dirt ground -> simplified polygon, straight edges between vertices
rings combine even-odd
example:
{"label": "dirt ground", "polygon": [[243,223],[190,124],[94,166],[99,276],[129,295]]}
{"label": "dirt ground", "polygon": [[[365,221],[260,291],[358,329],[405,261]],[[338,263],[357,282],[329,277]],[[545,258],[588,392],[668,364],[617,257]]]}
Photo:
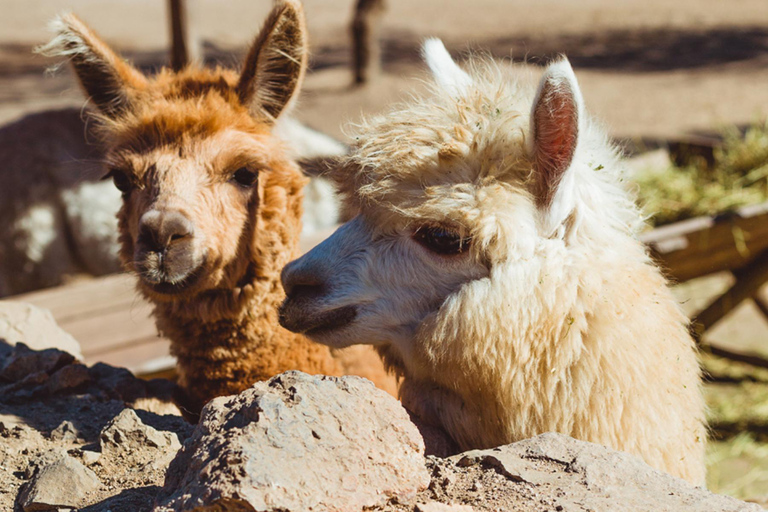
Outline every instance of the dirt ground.
{"label": "dirt ground", "polygon": [[[388,10],[383,20],[384,75],[365,89],[352,89],[347,26],[352,12],[353,0],[305,0],[313,51],[312,66],[296,116],[311,126],[342,138],[345,125],[365,114],[376,112],[416,88],[425,70],[418,57],[418,42],[426,36],[441,36],[454,55],[465,55],[468,48],[490,51],[495,56],[538,65],[560,52],[569,55],[580,81],[588,109],[605,123],[612,135],[653,146],[665,140],[714,132],[726,125],[746,125],[768,115],[768,3],[764,0],[643,0],[612,1],[608,0],[420,0],[387,0]],[[46,22],[59,12],[74,11],[144,69],[150,70],[166,63],[167,39],[165,3],[157,0],[0,0],[0,125],[45,109],[82,105],[83,99],[70,73],[66,70],[53,76],[43,74],[50,61],[31,54],[31,48],[47,40]],[[206,58],[234,65],[247,42],[255,35],[272,2],[247,0],[190,0],[192,28],[203,42]],[[718,476],[738,473],[745,485],[728,480],[712,484],[737,495],[768,494],[768,445],[739,437],[737,445],[713,445],[713,460],[729,464],[718,469]],[[729,346],[768,354],[768,324],[749,303],[711,332],[712,338]],[[685,285],[678,293],[688,311],[703,306],[712,294],[727,284],[727,276]],[[762,398],[744,407],[765,407]]]}

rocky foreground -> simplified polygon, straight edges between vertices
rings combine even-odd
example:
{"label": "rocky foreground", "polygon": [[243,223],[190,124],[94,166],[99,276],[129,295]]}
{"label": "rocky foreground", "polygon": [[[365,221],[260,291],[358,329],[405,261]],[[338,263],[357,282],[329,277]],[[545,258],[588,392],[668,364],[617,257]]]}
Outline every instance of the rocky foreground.
{"label": "rocky foreground", "polygon": [[[255,385],[237,396],[218,398],[207,405],[197,426],[186,423],[172,403],[174,385],[166,380],[142,381],[126,370],[99,364],[87,368],[68,353],[54,348],[35,350],[19,343],[22,334],[41,348],[25,328],[6,329],[10,323],[0,315],[0,371],[0,510],[19,512],[66,510],[125,512],[215,510],[258,511],[418,511],[422,512],[499,510],[540,511],[760,511],[761,507],[712,493],[655,470],[633,456],[552,433],[494,449],[468,452],[445,458],[425,456],[422,435],[396,400],[359,377],[315,377],[292,371]],[[49,327],[45,334],[54,345],[59,332]]]}

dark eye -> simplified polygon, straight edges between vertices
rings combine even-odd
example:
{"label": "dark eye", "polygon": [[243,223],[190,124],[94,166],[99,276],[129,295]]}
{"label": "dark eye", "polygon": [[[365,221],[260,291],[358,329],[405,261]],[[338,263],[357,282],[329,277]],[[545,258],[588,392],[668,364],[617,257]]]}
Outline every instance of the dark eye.
{"label": "dark eye", "polygon": [[124,194],[129,193],[133,187],[133,183],[126,173],[118,169],[111,169],[108,174],[103,178],[106,179],[111,177],[113,181],[116,188]]}
{"label": "dark eye", "polygon": [[422,226],[413,235],[414,240],[432,252],[443,255],[456,255],[461,253],[468,249],[471,239],[468,237],[463,238],[460,234],[452,230],[437,226]]}
{"label": "dark eye", "polygon": [[241,186],[245,187],[249,187],[253,186],[256,182],[259,175],[255,172],[243,167],[234,172],[232,176],[232,180]]}

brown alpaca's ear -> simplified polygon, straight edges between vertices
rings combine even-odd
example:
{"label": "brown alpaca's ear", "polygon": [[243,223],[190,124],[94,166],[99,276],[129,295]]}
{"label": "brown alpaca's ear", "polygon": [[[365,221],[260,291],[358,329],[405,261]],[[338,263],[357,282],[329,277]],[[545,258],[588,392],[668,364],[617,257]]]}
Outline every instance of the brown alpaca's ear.
{"label": "brown alpaca's ear", "polygon": [[299,2],[292,0],[285,0],[277,4],[269,15],[248,54],[237,87],[237,92],[242,103],[247,106],[255,116],[263,117],[265,113],[272,120],[277,119],[299,90],[307,66],[308,44],[303,10]]}
{"label": "brown alpaca's ear", "polygon": [[129,107],[132,94],[146,86],[147,82],[143,74],[137,70],[120,57],[82,21],[73,14],[66,14],[56,18],[51,24],[51,28],[57,33],[56,37],[47,44],[35,50],[47,56],[64,57],[68,58],[85,92],[102,112],[110,117],[115,117]]}
{"label": "brown alpaca's ear", "polygon": [[[554,210],[554,214],[569,214],[567,204],[553,204],[555,197],[568,169],[572,164],[578,142],[580,123],[583,111],[581,94],[573,71],[568,61],[564,59],[549,66],[541,80],[531,114],[532,153],[534,169],[533,184],[533,192],[539,207]],[[571,194],[559,194],[567,196]]]}

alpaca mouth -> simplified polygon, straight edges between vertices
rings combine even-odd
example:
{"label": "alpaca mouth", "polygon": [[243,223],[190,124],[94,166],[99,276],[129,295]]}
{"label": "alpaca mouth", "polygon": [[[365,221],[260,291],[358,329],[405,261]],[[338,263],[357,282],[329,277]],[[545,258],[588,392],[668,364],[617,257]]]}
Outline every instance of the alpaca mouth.
{"label": "alpaca mouth", "polygon": [[151,280],[142,275],[140,280],[143,285],[154,293],[161,295],[177,295],[187,291],[195,286],[201,280],[205,273],[203,272],[204,264],[204,260],[201,264],[181,278],[173,277],[166,275],[159,275],[157,280]]}
{"label": "alpaca mouth", "polygon": [[327,311],[316,313],[311,313],[294,302],[295,301],[287,300],[281,305],[279,312],[279,321],[280,325],[292,332],[303,334],[309,337],[315,337],[333,331],[341,329],[351,323],[357,315],[357,308],[352,305],[341,307]]}
{"label": "alpaca mouth", "polygon": [[200,280],[201,274],[197,273],[193,273],[179,281],[163,281],[156,283],[145,282],[146,286],[156,293],[166,295],[177,295],[191,288]]}

